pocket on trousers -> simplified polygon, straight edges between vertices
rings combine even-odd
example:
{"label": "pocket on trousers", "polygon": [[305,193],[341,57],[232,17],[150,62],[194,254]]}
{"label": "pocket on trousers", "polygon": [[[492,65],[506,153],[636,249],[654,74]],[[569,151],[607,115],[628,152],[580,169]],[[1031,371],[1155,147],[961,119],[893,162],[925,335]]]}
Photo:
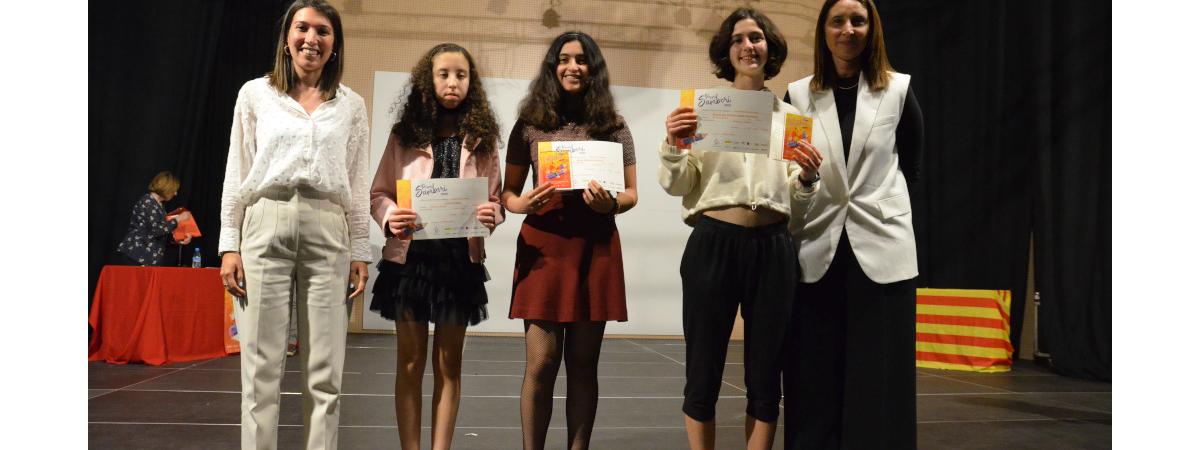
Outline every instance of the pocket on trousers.
{"label": "pocket on trousers", "polygon": [[263,200],[259,199],[245,209],[241,232],[241,240],[245,242],[251,230],[256,230],[261,221],[261,213]]}

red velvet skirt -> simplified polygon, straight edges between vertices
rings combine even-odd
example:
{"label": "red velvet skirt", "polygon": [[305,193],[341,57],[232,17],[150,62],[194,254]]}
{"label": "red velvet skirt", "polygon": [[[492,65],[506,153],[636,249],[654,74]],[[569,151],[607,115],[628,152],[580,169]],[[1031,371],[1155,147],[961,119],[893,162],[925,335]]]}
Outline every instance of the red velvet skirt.
{"label": "red velvet skirt", "polygon": [[578,191],[564,192],[540,213],[527,215],[518,236],[509,318],[566,322],[593,321],[627,321],[627,314],[620,239],[613,217],[595,212],[587,207]]}

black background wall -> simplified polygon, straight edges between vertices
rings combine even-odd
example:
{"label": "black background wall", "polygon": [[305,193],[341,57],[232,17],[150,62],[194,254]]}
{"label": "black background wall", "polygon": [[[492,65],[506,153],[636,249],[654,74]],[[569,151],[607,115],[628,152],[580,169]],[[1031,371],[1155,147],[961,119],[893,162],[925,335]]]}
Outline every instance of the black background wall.
{"label": "black background wall", "polygon": [[[1111,5],[1078,0],[1034,1],[879,1],[890,58],[899,71],[909,73],[926,118],[926,151],[922,181],[913,194],[922,286],[1013,290],[1013,341],[1018,347],[1021,333],[1030,238],[1035,239],[1036,281],[1043,303],[1038,329],[1042,350],[1051,353],[1056,370],[1071,375],[1111,380]],[[132,1],[90,10],[90,22],[122,26],[89,26],[89,299],[101,266],[109,261],[127,226],[129,208],[158,170],[171,170],[183,179],[179,197],[167,207],[188,204],[208,234],[196,241],[209,265],[214,265],[220,195],[233,102],[242,83],[269,70],[280,15],[288,1]]]}
{"label": "black background wall", "polygon": [[1054,368],[1062,374],[1111,380],[1111,4],[1073,0],[1039,1],[879,1],[890,58],[899,71],[913,74],[913,87],[926,116],[926,150],[922,183],[913,194],[922,286],[1013,290],[1012,337],[1015,346],[1034,344],[1020,342],[1031,236],[1035,246],[1035,287],[1041,294],[1038,335],[1041,350],[1051,355]]}
{"label": "black background wall", "polygon": [[[205,234],[186,249],[182,258],[190,262],[192,246],[201,248],[205,266],[215,266],[221,190],[234,102],[241,84],[270,70],[280,16],[290,1],[151,1],[116,2],[89,11],[89,120],[88,235],[89,303],[101,267],[112,259],[116,245],[124,236],[133,202],[146,191],[150,179],[161,170],[170,170],[182,179],[178,197],[166,205],[169,210],[183,204],[193,211]],[[177,252],[169,246],[167,258],[173,264]]]}

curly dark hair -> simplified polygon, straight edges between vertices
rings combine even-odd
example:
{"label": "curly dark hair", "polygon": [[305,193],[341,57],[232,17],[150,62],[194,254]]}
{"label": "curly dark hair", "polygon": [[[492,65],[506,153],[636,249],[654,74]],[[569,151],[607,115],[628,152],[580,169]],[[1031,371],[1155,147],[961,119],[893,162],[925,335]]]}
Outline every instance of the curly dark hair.
{"label": "curly dark hair", "polygon": [[446,113],[438,102],[433,81],[433,58],[442,53],[459,53],[465,57],[469,66],[469,84],[465,100],[455,109],[463,111],[457,135],[461,138],[469,137],[481,139],[473,151],[486,153],[495,149],[499,133],[499,128],[489,102],[474,59],[466,49],[454,43],[442,43],[430,49],[413,68],[406,96],[402,93],[396,100],[393,108],[403,103],[391,131],[405,147],[420,148],[431,144],[440,114]]}
{"label": "curly dark hair", "polygon": [[713,37],[709,46],[709,53],[710,61],[713,65],[713,73],[719,78],[733,82],[736,76],[736,72],[729,58],[729,50],[732,43],[732,33],[737,22],[748,18],[753,19],[763,31],[767,44],[768,59],[764,67],[765,79],[769,80],[779,73],[788,53],[786,39],[779,33],[778,28],[766,15],[755,9],[749,8],[738,8],[729,15],[722,23],[718,31]]}
{"label": "curly dark hair", "polygon": [[544,131],[556,129],[563,124],[568,101],[572,101],[561,86],[556,73],[559,62],[559,55],[564,45],[570,42],[579,42],[584,52],[588,73],[586,88],[581,100],[580,117],[571,118],[587,128],[588,135],[598,138],[606,137],[623,125],[623,119],[617,113],[615,103],[609,87],[609,76],[605,59],[594,39],[583,32],[569,31],[558,36],[551,44],[542,62],[536,79],[531,82],[527,96],[522,100],[518,116],[521,121]]}

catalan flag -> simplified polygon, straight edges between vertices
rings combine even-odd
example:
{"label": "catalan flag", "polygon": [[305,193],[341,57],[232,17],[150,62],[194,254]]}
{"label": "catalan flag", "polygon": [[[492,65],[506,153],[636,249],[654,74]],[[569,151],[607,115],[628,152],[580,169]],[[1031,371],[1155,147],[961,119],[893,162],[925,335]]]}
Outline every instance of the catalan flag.
{"label": "catalan flag", "polygon": [[917,289],[916,341],[916,367],[983,372],[1005,372],[1011,370],[1013,349],[1009,337],[1011,292],[1006,290]]}

